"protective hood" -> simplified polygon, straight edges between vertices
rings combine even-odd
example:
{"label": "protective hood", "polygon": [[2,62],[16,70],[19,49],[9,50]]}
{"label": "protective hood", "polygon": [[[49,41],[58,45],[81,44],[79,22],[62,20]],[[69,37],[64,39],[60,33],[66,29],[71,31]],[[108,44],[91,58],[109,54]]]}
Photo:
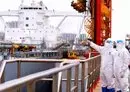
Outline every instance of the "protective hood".
{"label": "protective hood", "polygon": [[123,40],[117,40],[116,45],[117,46],[117,50],[122,50],[120,49],[125,48],[125,44]]}
{"label": "protective hood", "polygon": [[113,48],[113,41],[109,38],[105,41],[104,46],[107,48]]}

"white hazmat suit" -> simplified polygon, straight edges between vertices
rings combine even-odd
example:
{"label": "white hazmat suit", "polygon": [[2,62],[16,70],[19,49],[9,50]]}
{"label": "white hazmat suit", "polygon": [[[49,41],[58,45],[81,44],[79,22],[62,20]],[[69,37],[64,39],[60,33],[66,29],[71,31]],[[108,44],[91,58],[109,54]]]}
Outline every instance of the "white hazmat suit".
{"label": "white hazmat suit", "polygon": [[111,39],[109,38],[105,41],[104,46],[99,46],[94,43],[89,41],[90,46],[96,50],[101,54],[101,62],[100,75],[102,90],[102,92],[115,92],[114,88],[114,84],[113,71],[113,65],[114,61],[112,53],[114,49],[113,48],[113,43]]}
{"label": "white hazmat suit", "polygon": [[127,49],[125,47],[124,41],[120,40],[117,40],[116,43],[116,52],[114,54],[114,72],[116,87],[117,92],[129,92],[129,87],[128,89],[129,85],[128,80],[129,71],[128,67],[130,58],[129,53]]}

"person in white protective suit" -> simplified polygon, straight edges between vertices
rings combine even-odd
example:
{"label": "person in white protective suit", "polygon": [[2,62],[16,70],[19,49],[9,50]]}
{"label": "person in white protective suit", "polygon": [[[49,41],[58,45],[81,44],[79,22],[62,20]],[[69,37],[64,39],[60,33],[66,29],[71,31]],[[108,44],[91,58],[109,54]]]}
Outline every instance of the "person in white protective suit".
{"label": "person in white protective suit", "polygon": [[87,41],[81,43],[84,45],[85,45],[85,43],[86,42],[86,44],[89,44],[89,46],[90,46],[96,50],[101,54],[101,61],[100,76],[101,82],[102,92],[115,92],[114,85],[113,70],[113,63],[114,61],[112,53],[114,49],[113,48],[113,41],[109,38],[105,41],[104,46],[101,46],[97,45],[94,43],[88,40]]}
{"label": "person in white protective suit", "polygon": [[128,68],[130,57],[128,50],[125,48],[125,44],[123,40],[117,40],[116,43],[116,52],[114,54],[114,69],[115,83],[116,88],[117,92],[129,92],[129,87],[128,89],[129,85],[128,81],[129,69]]}

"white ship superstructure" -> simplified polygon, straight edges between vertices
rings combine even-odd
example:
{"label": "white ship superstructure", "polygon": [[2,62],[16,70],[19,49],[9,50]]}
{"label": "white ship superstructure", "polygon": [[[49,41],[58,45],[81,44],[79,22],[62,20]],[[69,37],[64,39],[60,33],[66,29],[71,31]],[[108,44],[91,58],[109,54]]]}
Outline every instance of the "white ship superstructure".
{"label": "white ship superstructure", "polygon": [[42,1],[35,3],[34,1],[28,6],[23,4],[23,0],[20,5],[18,10],[11,10],[3,12],[0,12],[0,18],[2,18],[2,16],[13,16],[18,17],[18,19],[17,21],[13,21],[4,23],[5,25],[4,29],[5,35],[5,40],[12,41],[14,43],[31,44],[40,44],[44,41],[48,48],[55,47],[59,42],[60,44],[62,40],[61,36],[61,32],[60,30],[58,26],[56,27],[49,25],[49,23],[48,18],[54,16],[63,16],[63,20],[59,23],[62,23],[67,16],[77,16],[84,17],[84,15],[82,14],[70,13],[66,13],[62,12],[62,13],[59,12],[57,13],[53,11],[49,11],[45,5],[44,5]]}
{"label": "white ship superstructure", "polygon": [[[41,44],[42,40],[45,40],[43,39],[48,38],[47,40],[48,40],[48,46],[52,46],[49,44],[49,41],[51,44],[51,40],[53,43],[58,40],[56,38],[60,33],[59,30],[48,24],[48,20],[47,16],[44,16],[44,14],[47,9],[47,7],[45,7],[42,3],[41,1],[39,4],[32,3],[31,6],[26,6],[22,4],[19,8],[19,10],[15,12],[18,17],[18,21],[7,22],[6,24],[5,31],[5,40],[11,40],[11,41],[16,43],[31,44]],[[54,38],[56,39],[50,39],[47,37],[51,37],[53,34],[53,38]],[[54,47],[54,44],[53,45]]]}

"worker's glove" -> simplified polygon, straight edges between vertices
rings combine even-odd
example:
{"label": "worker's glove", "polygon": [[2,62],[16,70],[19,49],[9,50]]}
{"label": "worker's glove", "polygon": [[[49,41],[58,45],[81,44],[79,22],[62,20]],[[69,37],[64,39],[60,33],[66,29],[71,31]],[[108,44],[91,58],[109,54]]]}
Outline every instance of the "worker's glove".
{"label": "worker's glove", "polygon": [[90,42],[92,41],[86,39],[86,40],[83,41],[79,44],[82,44],[84,46],[90,46]]}

